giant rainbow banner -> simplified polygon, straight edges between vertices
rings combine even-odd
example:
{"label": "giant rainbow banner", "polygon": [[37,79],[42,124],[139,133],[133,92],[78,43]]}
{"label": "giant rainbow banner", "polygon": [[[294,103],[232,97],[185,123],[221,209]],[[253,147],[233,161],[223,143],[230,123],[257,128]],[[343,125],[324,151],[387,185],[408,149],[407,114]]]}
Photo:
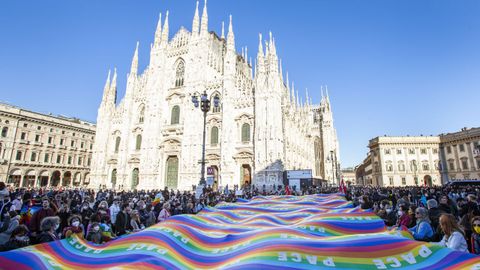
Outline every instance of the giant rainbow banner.
{"label": "giant rainbow banner", "polygon": [[140,232],[126,236],[103,245],[95,245],[76,238],[72,238],[50,243],[33,246],[0,254],[0,269],[7,269],[215,269],[398,269],[480,269],[480,256],[459,252],[430,243],[414,241],[409,233],[404,231],[388,231],[381,219],[371,212],[355,208],[343,196],[335,195],[314,195],[301,197],[281,196],[257,197],[249,201],[234,203],[221,203],[213,208],[207,208],[197,215],[182,215],[176,216]]}

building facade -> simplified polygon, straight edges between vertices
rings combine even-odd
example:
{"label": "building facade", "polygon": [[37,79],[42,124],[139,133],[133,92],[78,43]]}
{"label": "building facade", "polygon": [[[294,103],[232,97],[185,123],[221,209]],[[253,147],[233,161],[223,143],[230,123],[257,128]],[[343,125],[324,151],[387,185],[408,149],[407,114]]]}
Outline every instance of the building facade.
{"label": "building facade", "polygon": [[437,185],[441,185],[440,168],[440,157],[439,150],[440,138],[436,136],[400,137],[377,137],[369,141],[370,154],[369,152],[372,167],[371,174],[371,179],[368,184],[383,186],[394,186]]}
{"label": "building facade", "polygon": [[95,133],[95,125],[78,119],[47,115],[26,110],[0,102],[0,181],[4,181],[8,184],[20,187],[67,186],[80,186],[89,184],[89,168],[91,164],[91,157]]}
{"label": "building facade", "polygon": [[359,183],[386,186],[425,185],[441,185],[450,181],[467,179],[480,180],[480,128],[465,128],[460,131],[437,136],[397,137],[377,137],[369,141],[370,152],[364,162],[356,167],[356,178]]}
{"label": "building facade", "polygon": [[190,189],[199,182],[202,147],[203,115],[192,103],[192,97],[206,93],[209,98],[218,98],[221,104],[208,112],[206,122],[206,162],[215,186],[254,184],[268,189],[283,184],[283,171],[287,169],[313,169],[315,177],[334,180],[334,170],[327,161],[339,163],[339,152],[328,93],[322,98],[321,104],[313,105],[307,93],[305,102],[299,99],[299,94],[289,82],[287,73],[285,80],[277,54],[275,41],[271,34],[265,41],[260,34],[255,73],[247,48],[242,48],[241,53],[237,53],[231,15],[227,35],[222,31],[221,35],[208,31],[208,16],[206,4],[200,18],[197,4],[190,32],[183,26],[170,40],[168,12],[163,23],[159,20],[151,48],[149,64],[142,74],[138,73],[138,43],[134,54],[124,97],[117,104],[117,72],[107,79],[101,104],[98,111],[96,141],[93,153],[91,186],[119,187],[125,189],[143,188],[150,189],[155,188]]}
{"label": "building facade", "polygon": [[442,168],[441,172],[443,181],[446,182],[452,180],[467,179],[476,180],[480,179],[480,128],[473,128],[469,129],[465,128],[458,132],[439,135],[441,143],[440,148],[440,152],[442,163]]}

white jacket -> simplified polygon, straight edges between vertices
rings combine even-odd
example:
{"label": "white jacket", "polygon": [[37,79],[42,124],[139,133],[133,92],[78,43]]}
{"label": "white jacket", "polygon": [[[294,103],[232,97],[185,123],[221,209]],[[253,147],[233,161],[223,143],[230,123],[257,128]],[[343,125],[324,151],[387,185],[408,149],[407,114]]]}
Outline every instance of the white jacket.
{"label": "white jacket", "polygon": [[466,241],[462,233],[458,232],[459,231],[454,231],[447,240],[446,234],[441,241],[436,243],[436,244],[453,249],[457,251],[468,252],[467,242]]}

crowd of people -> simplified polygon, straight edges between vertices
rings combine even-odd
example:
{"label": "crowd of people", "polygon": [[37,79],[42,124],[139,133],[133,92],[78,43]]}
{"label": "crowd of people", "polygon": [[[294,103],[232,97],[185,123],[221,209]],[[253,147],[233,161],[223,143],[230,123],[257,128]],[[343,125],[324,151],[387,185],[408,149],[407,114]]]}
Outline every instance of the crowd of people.
{"label": "crowd of people", "polygon": [[480,191],[479,187],[469,186],[457,187],[447,186],[425,187],[412,186],[414,187],[350,187],[347,192],[346,197],[353,201],[354,205],[359,206],[363,209],[370,209],[383,219],[386,225],[392,228],[407,228],[416,240],[436,243],[460,251],[469,252],[480,255],[480,210],[479,205]]}
{"label": "crowd of people", "polygon": [[[8,188],[0,181],[0,205],[2,209],[0,219],[0,251],[6,251],[33,244],[49,242],[75,235],[97,244],[101,244],[126,234],[137,232],[175,215],[184,214],[196,214],[207,206],[214,206],[220,201],[235,202],[239,197],[247,199],[260,195],[301,195],[335,193],[339,191],[339,187],[314,187],[292,190],[287,187],[276,187],[270,191],[249,186],[232,189],[214,190],[209,187],[203,188],[201,195],[196,196],[195,192],[170,190],[132,191],[97,190],[78,188]],[[432,242],[461,251],[480,254],[480,210],[479,206],[480,190],[474,187],[393,187],[349,186],[344,195],[356,206],[375,212],[392,229],[408,229],[416,240]]]}

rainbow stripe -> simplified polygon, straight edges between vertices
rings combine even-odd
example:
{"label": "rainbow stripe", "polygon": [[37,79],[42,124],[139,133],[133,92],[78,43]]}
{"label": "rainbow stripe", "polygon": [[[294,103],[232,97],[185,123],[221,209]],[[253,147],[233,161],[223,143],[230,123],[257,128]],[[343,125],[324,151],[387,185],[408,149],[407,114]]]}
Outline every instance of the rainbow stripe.
{"label": "rainbow stripe", "polygon": [[301,197],[287,196],[257,197],[249,201],[236,203],[221,203],[214,208],[208,207],[196,215],[181,215],[172,217],[143,231],[120,238],[103,245],[94,245],[77,238],[72,238],[55,242],[33,246],[0,254],[0,269],[157,269],[394,269],[480,269],[480,257],[470,254],[458,252],[429,243],[415,241],[407,231],[388,231],[381,219],[371,212],[355,208],[339,194],[331,195],[314,195]]}

